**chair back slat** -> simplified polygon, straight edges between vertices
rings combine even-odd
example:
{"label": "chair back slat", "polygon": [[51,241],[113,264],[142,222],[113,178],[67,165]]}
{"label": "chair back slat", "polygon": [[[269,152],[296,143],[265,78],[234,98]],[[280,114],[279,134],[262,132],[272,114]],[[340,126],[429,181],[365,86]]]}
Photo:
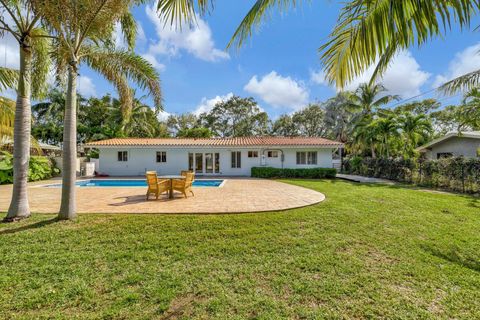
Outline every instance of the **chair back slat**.
{"label": "chair back slat", "polygon": [[158,179],[157,174],[155,171],[147,171],[146,173],[146,177],[147,183],[150,189],[156,189],[157,187],[157,183]]}

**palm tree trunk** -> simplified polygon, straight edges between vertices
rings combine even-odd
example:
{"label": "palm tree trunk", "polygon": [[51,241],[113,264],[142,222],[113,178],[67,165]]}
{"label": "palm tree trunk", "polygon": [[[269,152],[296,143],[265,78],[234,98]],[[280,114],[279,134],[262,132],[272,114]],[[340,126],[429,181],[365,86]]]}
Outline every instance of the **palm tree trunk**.
{"label": "palm tree trunk", "polygon": [[68,220],[76,219],[76,161],[77,157],[76,142],[77,131],[76,120],[77,88],[77,62],[73,61],[68,69],[68,83],[66,97],[64,123],[63,146],[63,163],[62,186],[62,194],[61,205],[58,217],[59,219]]}
{"label": "palm tree trunk", "polygon": [[372,158],[376,158],[375,147],[373,143],[371,143],[371,152]]}
{"label": "palm tree trunk", "polygon": [[32,56],[31,48],[28,45],[28,39],[25,40],[26,45],[20,45],[20,69],[17,90],[17,95],[14,125],[13,172],[13,188],[11,201],[5,221],[13,221],[22,219],[30,216],[27,187],[30,155],[31,111],[31,104],[30,100],[31,94],[31,78]]}

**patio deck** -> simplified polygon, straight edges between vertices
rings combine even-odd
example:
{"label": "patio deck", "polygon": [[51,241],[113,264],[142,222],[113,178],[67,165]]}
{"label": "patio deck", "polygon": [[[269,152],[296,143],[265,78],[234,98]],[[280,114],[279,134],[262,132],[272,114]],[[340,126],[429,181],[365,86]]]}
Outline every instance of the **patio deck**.
{"label": "patio deck", "polygon": [[[77,187],[77,209],[79,213],[220,213],[238,213],[272,211],[291,209],[319,203],[325,199],[324,195],[316,191],[272,180],[248,178],[224,178],[227,180],[222,187],[217,188],[207,187],[194,187],[195,197],[183,198],[179,193],[175,193],[175,199],[170,200],[165,194],[158,201],[154,200],[145,201],[146,187]],[[31,211],[35,213],[55,213],[59,211],[61,195],[61,188],[47,188],[40,185],[59,183],[58,179],[29,184],[29,195]],[[0,189],[0,212],[8,210],[12,189],[12,185],[2,185]]]}

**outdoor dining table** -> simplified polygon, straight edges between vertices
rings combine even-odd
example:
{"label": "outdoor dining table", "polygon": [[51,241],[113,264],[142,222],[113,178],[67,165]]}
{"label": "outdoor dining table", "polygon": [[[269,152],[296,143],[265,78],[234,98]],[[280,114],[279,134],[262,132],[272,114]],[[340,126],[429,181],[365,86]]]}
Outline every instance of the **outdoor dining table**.
{"label": "outdoor dining table", "polygon": [[158,179],[169,179],[170,181],[170,187],[169,194],[169,198],[172,199],[174,198],[173,193],[173,180],[175,179],[179,179],[183,180],[187,177],[180,175],[165,175],[163,176],[158,176]]}

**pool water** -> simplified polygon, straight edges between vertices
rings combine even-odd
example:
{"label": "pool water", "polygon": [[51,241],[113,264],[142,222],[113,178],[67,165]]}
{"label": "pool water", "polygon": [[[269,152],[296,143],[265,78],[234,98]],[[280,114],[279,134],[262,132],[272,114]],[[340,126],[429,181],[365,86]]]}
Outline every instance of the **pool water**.
{"label": "pool water", "polygon": [[[80,187],[146,187],[147,185],[145,180],[126,179],[124,180],[102,179],[94,179],[90,180],[79,181],[75,184]],[[196,180],[192,183],[194,187],[218,187],[222,184],[224,180]],[[56,184],[51,186],[62,186],[58,184]]]}

